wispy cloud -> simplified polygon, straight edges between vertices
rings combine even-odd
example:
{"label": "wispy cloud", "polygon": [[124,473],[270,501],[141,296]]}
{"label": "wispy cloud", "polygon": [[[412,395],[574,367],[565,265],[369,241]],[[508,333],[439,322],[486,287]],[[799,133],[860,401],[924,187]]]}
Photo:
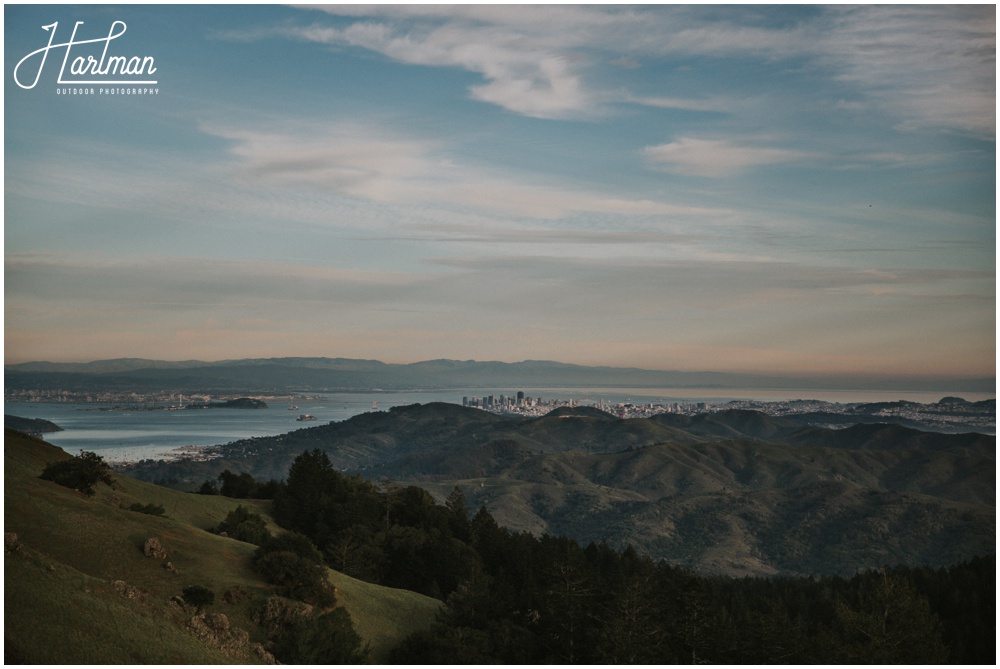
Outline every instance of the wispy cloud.
{"label": "wispy cloud", "polygon": [[284,31],[305,40],[327,44],[339,44],[370,49],[404,63],[418,65],[458,67],[481,75],[486,83],[471,86],[469,90],[473,99],[501,106],[521,114],[542,118],[564,118],[592,111],[596,99],[582,84],[577,65],[569,55],[502,26],[456,25],[450,21],[438,27],[410,27],[405,30],[384,23],[358,22],[345,28],[313,27]]}
{"label": "wispy cloud", "polygon": [[685,137],[673,142],[643,149],[644,156],[655,166],[669,171],[707,177],[723,177],[737,174],[753,167],[800,161],[814,158],[815,154],[797,150],[755,146],[737,144],[727,140],[714,140]]}
{"label": "wispy cloud", "polygon": [[740,103],[738,101],[719,98],[707,99],[691,99],[687,98],[627,96],[622,102],[626,102],[665,109],[670,109],[690,111],[731,112],[739,108]]}
{"label": "wispy cloud", "polygon": [[[708,12],[699,7],[634,8],[585,6],[505,7],[342,6],[322,8],[325,12],[353,19],[346,27],[328,27],[319,22],[308,27],[282,28],[285,34],[312,41],[370,49],[404,63],[461,68],[481,75],[486,83],[470,87],[472,97],[530,116],[561,118],[600,113],[603,103],[634,100],[673,106],[670,96],[635,96],[602,88],[589,76],[594,64],[613,61],[633,68],[648,57],[745,57],[769,60],[798,58],[819,64],[835,79],[856,85],[861,98],[842,102],[845,109],[863,110],[868,100],[897,118],[901,127],[939,126],[993,137],[995,124],[995,8],[991,6],[948,6],[825,7],[784,23],[772,24],[752,6]],[[687,109],[705,109],[704,105],[674,100]]]}
{"label": "wispy cloud", "polygon": [[530,182],[530,173],[507,174],[476,165],[461,163],[450,155],[444,142],[419,141],[398,137],[375,128],[351,124],[302,124],[282,132],[213,125],[204,125],[205,132],[233,141],[229,152],[238,161],[233,167],[247,179],[269,185],[304,186],[329,194],[339,193],[385,203],[431,205],[443,208],[465,207],[495,214],[555,219],[578,213],[612,214],[619,216],[652,216],[688,218],[725,217],[732,213],[724,209],[659,201],[643,198],[630,199],[619,195]]}
{"label": "wispy cloud", "polygon": [[996,38],[996,9],[994,5],[881,6],[830,7],[830,32],[821,39],[818,54],[823,61],[835,68],[837,79],[855,84],[882,109],[898,118],[901,127],[917,128],[928,126],[950,128],[989,138],[995,137],[996,113],[995,60]]}
{"label": "wispy cloud", "polygon": [[[672,367],[679,355],[688,367],[829,365],[866,369],[883,358],[899,369],[943,368],[954,350],[967,370],[992,360],[995,328],[995,9],[991,6],[505,6],[346,5],[330,7],[150,8],[161,23],[150,49],[172,76],[164,97],[52,96],[29,90],[8,106],[5,181],[7,350],[57,351],[72,359],[99,350],[182,357],[282,352],[393,358],[520,356]],[[27,8],[16,17],[37,27],[47,10]],[[187,31],[188,24],[232,26],[228,32]]]}

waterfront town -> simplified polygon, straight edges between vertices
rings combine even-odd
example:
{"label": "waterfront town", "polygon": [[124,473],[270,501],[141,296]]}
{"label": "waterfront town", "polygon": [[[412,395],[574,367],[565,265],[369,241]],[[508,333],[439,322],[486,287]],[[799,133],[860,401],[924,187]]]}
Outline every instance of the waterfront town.
{"label": "waterfront town", "polygon": [[731,410],[757,411],[775,417],[806,414],[827,419],[818,421],[832,427],[845,426],[858,422],[894,422],[924,429],[947,431],[974,431],[988,433],[995,433],[995,400],[969,402],[957,397],[946,397],[935,403],[920,403],[907,401],[852,403],[840,403],[811,399],[797,399],[781,401],[739,400],[712,403],[697,401],[609,402],[604,400],[580,399],[563,400],[526,397],[522,391],[512,395],[503,394],[480,397],[463,397],[463,405],[496,413],[538,417],[560,407],[592,407],[622,419],[644,418],[663,413],[690,415]]}
{"label": "waterfront town", "polygon": [[539,417],[561,407],[571,407],[586,406],[595,408],[620,418],[643,418],[662,413],[677,413],[690,414],[703,413],[712,409],[714,405],[703,402],[657,402],[653,403],[609,402],[602,399],[594,400],[588,399],[570,400],[535,398],[525,396],[524,392],[520,391],[513,395],[492,395],[481,397],[463,397],[463,406],[478,408],[495,413]]}
{"label": "waterfront town", "polygon": [[[523,391],[509,393],[462,397],[462,405],[499,414],[539,417],[561,407],[592,407],[621,419],[647,418],[662,413],[689,415],[730,410],[753,410],[772,416],[784,416],[809,414],[817,418],[816,422],[832,427],[849,425],[858,422],[894,422],[922,429],[951,432],[970,431],[994,434],[996,420],[995,399],[971,402],[958,397],[944,397],[932,404],[906,401],[841,403],[814,399],[792,399],[781,401],[739,400],[711,402],[667,398],[639,401],[612,401],[600,398],[565,399],[527,396]],[[5,402],[92,404],[90,410],[174,410],[186,408],[191,403],[203,404],[242,397],[271,402],[289,402],[324,399],[323,395],[285,394],[215,394],[203,393],[179,394],[175,392],[143,393],[116,391],[95,392],[58,390],[5,389]]]}

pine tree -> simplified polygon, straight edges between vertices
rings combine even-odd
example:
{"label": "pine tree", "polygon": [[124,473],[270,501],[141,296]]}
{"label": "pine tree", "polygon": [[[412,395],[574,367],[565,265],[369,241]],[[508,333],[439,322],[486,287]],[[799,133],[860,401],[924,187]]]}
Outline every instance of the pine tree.
{"label": "pine tree", "polygon": [[903,577],[885,570],[862,580],[862,588],[856,605],[852,606],[842,601],[837,604],[838,621],[844,640],[841,650],[844,662],[884,664],[940,664],[947,661],[947,650],[942,641],[940,621],[931,611],[927,600]]}

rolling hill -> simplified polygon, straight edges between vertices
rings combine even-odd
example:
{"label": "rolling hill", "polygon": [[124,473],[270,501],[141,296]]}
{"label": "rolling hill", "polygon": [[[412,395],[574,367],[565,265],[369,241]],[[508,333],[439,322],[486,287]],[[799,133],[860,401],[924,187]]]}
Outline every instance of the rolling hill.
{"label": "rolling hill", "polygon": [[[252,619],[251,611],[275,590],[251,570],[250,558],[256,546],[208,532],[241,503],[266,516],[266,503],[184,493],[117,475],[114,487],[99,485],[93,498],[38,477],[47,464],[69,458],[62,450],[21,433],[6,429],[4,442],[5,512],[5,662],[39,664],[237,664],[274,662],[261,646],[267,635]],[[371,645],[371,661],[380,662],[405,635],[431,625],[441,602],[422,595],[361,582],[331,570],[327,578],[337,587],[339,604],[349,613],[360,636]],[[217,595],[208,615],[201,617],[173,601],[190,585],[205,586]],[[168,570],[162,557],[153,560],[143,552],[149,538],[157,538],[167,552]],[[129,510],[130,504],[159,505],[166,511],[163,517]],[[272,532],[279,529],[268,519]]]}
{"label": "rolling hill", "polygon": [[995,552],[995,438],[987,435],[926,433],[890,424],[865,425],[839,430],[812,427],[750,411],[621,420],[592,409],[562,409],[534,419],[501,416],[448,404],[404,406],[273,437],[235,442],[217,450],[221,458],[205,462],[147,463],[134,469],[137,476],[177,486],[194,486],[226,469],[249,472],[259,478],[282,478],[295,456],[306,450],[323,449],[337,468],[378,480],[387,479],[423,486],[442,500],[457,484],[473,506],[485,505],[500,523],[516,530],[569,536],[583,543],[603,540],[706,573],[737,575],[793,574],[844,574],[894,563],[941,565]]}

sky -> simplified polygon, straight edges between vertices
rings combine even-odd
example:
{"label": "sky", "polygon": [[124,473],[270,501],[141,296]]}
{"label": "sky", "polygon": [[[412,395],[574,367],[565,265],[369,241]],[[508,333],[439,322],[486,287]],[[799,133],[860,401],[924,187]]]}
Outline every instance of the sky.
{"label": "sky", "polygon": [[[215,360],[250,357],[321,356],[412,362],[437,358],[514,361],[531,359],[652,369],[849,377],[952,378],[995,376],[996,292],[995,6],[515,5],[172,6],[4,5],[4,147],[5,361],[81,361],[125,357]],[[121,56],[122,72],[100,65]]]}

